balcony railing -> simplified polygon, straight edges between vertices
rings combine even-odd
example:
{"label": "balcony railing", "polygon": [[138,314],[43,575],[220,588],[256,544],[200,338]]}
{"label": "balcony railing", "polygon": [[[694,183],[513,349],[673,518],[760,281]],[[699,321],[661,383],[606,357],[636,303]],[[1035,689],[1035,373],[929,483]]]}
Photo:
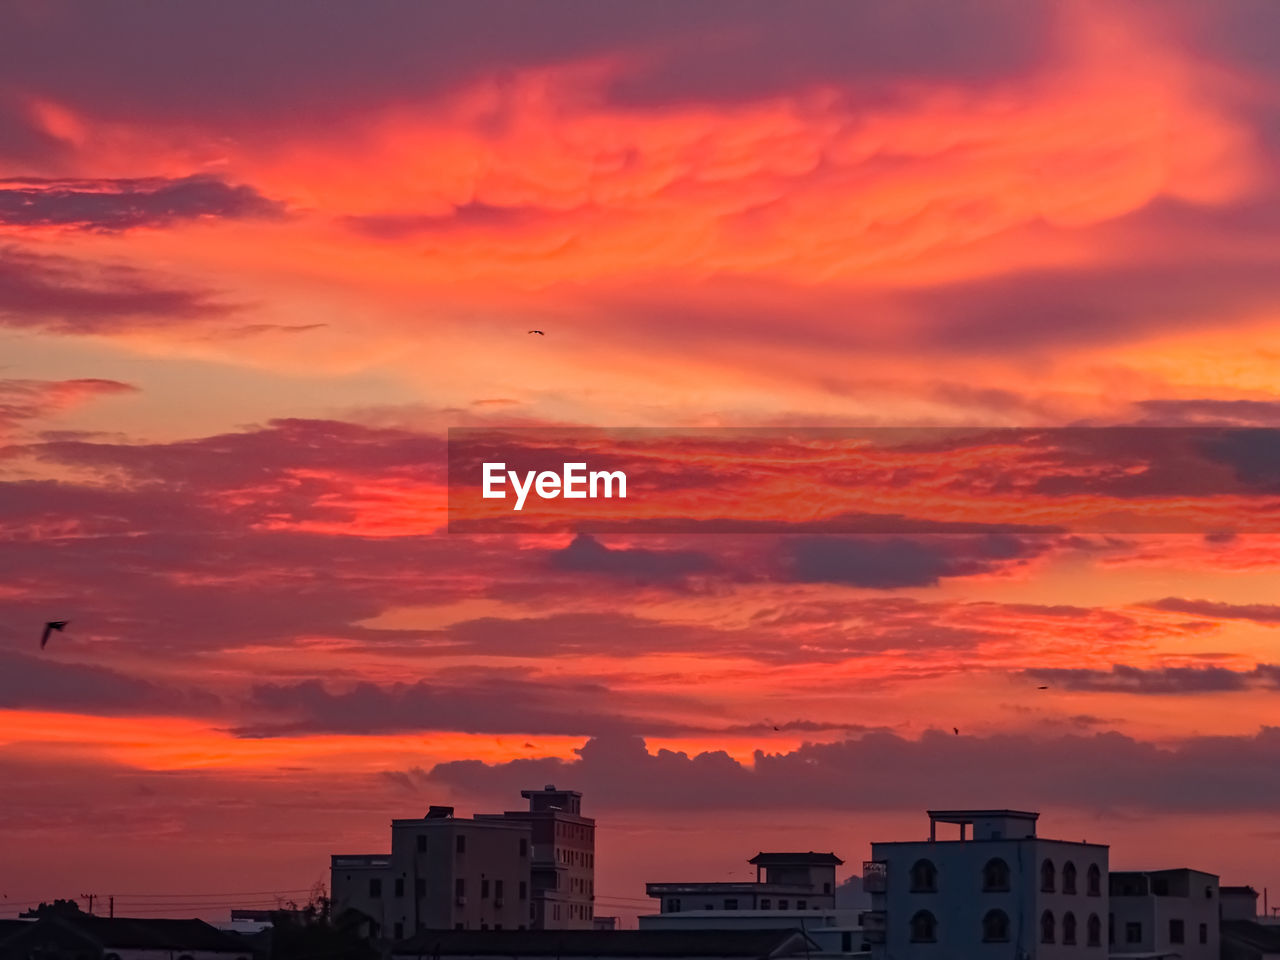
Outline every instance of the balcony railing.
{"label": "balcony railing", "polygon": [[870,893],[885,893],[887,888],[887,861],[864,861],[863,865],[862,882],[863,891]]}

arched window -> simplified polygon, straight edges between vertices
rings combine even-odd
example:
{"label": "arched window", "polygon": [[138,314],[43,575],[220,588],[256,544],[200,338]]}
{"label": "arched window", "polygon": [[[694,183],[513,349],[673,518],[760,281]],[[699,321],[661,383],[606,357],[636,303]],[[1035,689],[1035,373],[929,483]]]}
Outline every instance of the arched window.
{"label": "arched window", "polygon": [[1041,928],[1041,944],[1051,944],[1055,943],[1055,919],[1052,911],[1047,910],[1042,913],[1040,924]]}
{"label": "arched window", "polygon": [[1091,947],[1101,946],[1101,921],[1097,914],[1090,914],[1087,921],[1087,945]]}
{"label": "arched window", "polygon": [[982,888],[984,892],[1007,892],[1010,888],[1010,880],[1009,867],[1003,859],[993,858],[986,863],[983,869],[983,884]]}
{"label": "arched window", "polygon": [[923,910],[918,912],[912,917],[910,925],[910,938],[912,942],[935,942],[937,938],[937,925],[935,917],[931,912]]}
{"label": "arched window", "polygon": [[1073,862],[1067,860],[1062,869],[1062,893],[1076,895],[1076,885],[1077,873],[1076,868]]}
{"label": "arched window", "polygon": [[915,862],[911,869],[911,892],[917,893],[924,892],[937,892],[937,871],[935,866],[930,860],[922,859]]}
{"label": "arched window", "polygon": [[1062,943],[1065,945],[1076,945],[1076,918],[1072,912],[1066,912],[1062,919]]}
{"label": "arched window", "polygon": [[1041,866],[1041,892],[1054,892],[1056,888],[1055,879],[1055,868],[1051,860],[1045,859]]}
{"label": "arched window", "polygon": [[997,909],[988,911],[983,918],[983,942],[1009,942],[1009,916],[1003,911]]}
{"label": "arched window", "polygon": [[1099,867],[1095,864],[1091,864],[1088,869],[1087,874],[1087,895],[1096,897],[1101,895],[1101,872]]}

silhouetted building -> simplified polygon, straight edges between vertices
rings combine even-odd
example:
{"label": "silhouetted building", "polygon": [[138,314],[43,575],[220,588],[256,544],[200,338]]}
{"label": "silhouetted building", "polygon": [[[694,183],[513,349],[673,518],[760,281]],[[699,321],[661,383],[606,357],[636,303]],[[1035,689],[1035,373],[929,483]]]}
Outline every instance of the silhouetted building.
{"label": "silhouetted building", "polygon": [[1219,939],[1220,908],[1217,875],[1183,868],[1154,871],[1120,871],[1111,873],[1109,883],[1110,905],[1109,937],[1112,954],[1150,954],[1177,955],[1182,960],[1218,960],[1220,952]]}
{"label": "silhouetted building", "polygon": [[128,918],[60,913],[33,920],[9,922],[0,927],[0,960],[250,960],[251,952],[246,941],[197,919]]}
{"label": "silhouetted building", "polygon": [[433,806],[423,818],[393,820],[390,854],[335,855],[331,859],[331,890],[335,915],[353,910],[370,919],[374,936],[399,940],[425,929],[481,930],[592,929],[594,913],[594,820],[581,816],[581,793],[549,787],[521,792],[529,802],[529,810],[457,818],[452,807]]}
{"label": "silhouetted building", "polygon": [[520,795],[528,801],[528,810],[476,816],[477,821],[501,821],[525,824],[530,830],[532,842],[531,864],[532,902],[531,924],[534,929],[593,929],[594,901],[595,820],[581,815],[581,792],[558,789],[550,783],[541,790],[523,790]]}
{"label": "silhouetted building", "polygon": [[541,930],[537,931],[426,931],[392,948],[392,960],[458,960],[490,957],[505,960],[524,960],[528,958],[574,958],[580,960],[623,958],[630,960],[697,960],[701,958],[723,958],[727,960],[773,960],[810,955],[818,951],[818,945],[799,931],[637,931]]}
{"label": "silhouetted building", "polygon": [[844,862],[833,853],[810,853],[759,853],[747,862],[756,867],[757,881],[697,882],[655,882],[646,884],[647,895],[658,900],[661,915],[697,911],[758,911],[803,912],[835,909],[835,869]]}
{"label": "silhouetted building", "polygon": [[[1106,956],[1105,925],[1108,914],[1108,846],[1046,839],[1036,836],[1037,813],[1003,809],[929,811],[929,840],[872,843],[872,859],[863,866],[863,888],[871,893],[873,909],[865,915],[866,934],[876,960],[913,960],[917,958],[1023,958],[1027,960]],[[959,825],[959,839],[938,840],[938,824]]]}
{"label": "silhouetted building", "polygon": [[1224,920],[1221,925],[1221,960],[1280,960],[1280,925],[1259,923],[1255,920]]}
{"label": "silhouetted building", "polygon": [[1219,887],[1220,909],[1220,916],[1223,921],[1239,920],[1246,921],[1255,921],[1258,916],[1257,902],[1259,895],[1258,891],[1251,886],[1234,886],[1228,885]]}

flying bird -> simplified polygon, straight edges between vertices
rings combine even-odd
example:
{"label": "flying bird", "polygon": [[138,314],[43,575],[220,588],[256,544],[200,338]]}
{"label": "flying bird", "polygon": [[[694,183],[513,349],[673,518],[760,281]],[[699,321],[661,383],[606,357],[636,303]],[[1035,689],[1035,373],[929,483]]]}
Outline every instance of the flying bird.
{"label": "flying bird", "polygon": [[1045,690],[1049,689],[1049,686],[1045,685],[1043,685],[1038,687],[1039,690]]}
{"label": "flying bird", "polygon": [[545,336],[545,333],[540,330],[534,329],[528,331],[528,334],[536,334],[541,336]]}
{"label": "flying bird", "polygon": [[49,639],[51,632],[55,631],[62,632],[69,622],[64,620],[49,621],[45,624],[41,639],[41,649],[44,649]]}
{"label": "flying bird", "polygon": [[955,735],[959,736],[959,732],[958,727],[953,727],[953,731]]}

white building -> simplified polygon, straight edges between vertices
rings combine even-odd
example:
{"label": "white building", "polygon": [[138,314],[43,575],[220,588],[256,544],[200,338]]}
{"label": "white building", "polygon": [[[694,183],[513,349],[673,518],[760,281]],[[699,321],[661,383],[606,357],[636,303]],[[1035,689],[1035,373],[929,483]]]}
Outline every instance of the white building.
{"label": "white building", "polygon": [[1140,956],[1177,957],[1181,960],[1218,960],[1220,953],[1219,922],[1220,916],[1219,881],[1216,875],[1184,868],[1158,871],[1123,871],[1110,874],[1110,909],[1109,936],[1111,957]]}
{"label": "white building", "polygon": [[[1029,960],[1062,960],[1106,957],[1105,925],[1108,914],[1108,846],[1047,839],[1036,836],[1037,813],[1004,809],[931,811],[929,840],[872,843],[872,860],[864,865],[863,885],[872,895],[872,910],[864,919],[875,960],[980,960],[986,958]],[[938,824],[959,825],[959,839],[938,839]]]}

